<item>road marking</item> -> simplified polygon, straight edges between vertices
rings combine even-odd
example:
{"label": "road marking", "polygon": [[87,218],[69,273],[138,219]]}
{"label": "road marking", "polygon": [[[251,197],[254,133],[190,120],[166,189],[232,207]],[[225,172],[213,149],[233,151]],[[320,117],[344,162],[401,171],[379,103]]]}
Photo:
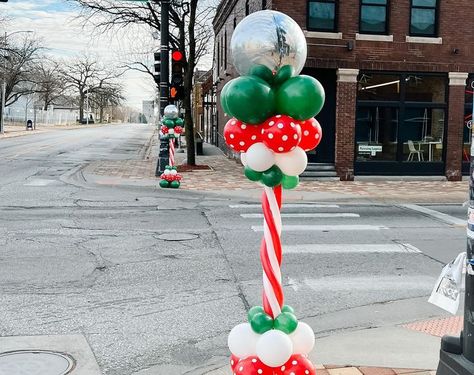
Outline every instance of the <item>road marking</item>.
{"label": "road marking", "polygon": [[404,204],[399,206],[405,208],[422,213],[435,218],[448,224],[453,225],[466,226],[467,220],[463,220],[441,212],[437,211],[421,206],[413,204]]}
{"label": "road marking", "polygon": [[57,183],[59,181],[57,180],[41,179],[37,178],[39,179],[32,179],[27,182],[28,183],[22,184],[25,186],[45,186]]}
{"label": "road marking", "polygon": [[283,246],[284,253],[288,254],[290,253],[295,254],[299,253],[316,254],[350,253],[422,253],[419,249],[412,245],[407,243],[392,243],[390,244],[313,244],[293,245]]}
{"label": "road marking", "polygon": [[[339,208],[339,205],[330,204],[326,205],[320,204],[283,204],[283,208]],[[239,208],[261,208],[261,204],[236,204],[234,205],[229,205],[229,207],[234,209]]]}
{"label": "road marking", "polygon": [[[436,281],[436,277],[414,275],[372,276],[352,276],[349,278],[343,274],[340,276],[333,276],[316,279],[308,278],[300,280],[300,285],[306,286],[315,291],[328,291],[341,292],[345,291],[349,293],[356,291],[364,292],[368,293],[376,291],[395,291],[422,290],[428,293],[432,290],[433,286]],[[293,281],[293,288],[298,285],[298,282]]]}
{"label": "road marking", "polygon": [[[365,231],[377,231],[383,229],[387,229],[389,228],[384,226],[370,225],[284,225],[282,230],[287,232],[292,231]],[[251,229],[256,232],[263,232],[263,226],[251,226]]]}
{"label": "road marking", "polygon": [[[351,213],[285,213],[281,214],[281,218],[359,218],[360,216],[359,214]],[[239,214],[243,218],[262,218],[265,216],[262,214]]]}

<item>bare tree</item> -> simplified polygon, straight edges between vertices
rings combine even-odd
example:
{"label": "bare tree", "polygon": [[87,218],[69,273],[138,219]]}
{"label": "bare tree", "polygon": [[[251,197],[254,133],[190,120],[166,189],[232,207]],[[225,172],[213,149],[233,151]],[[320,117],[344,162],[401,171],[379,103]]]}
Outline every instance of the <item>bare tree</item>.
{"label": "bare tree", "polygon": [[61,71],[59,63],[50,59],[43,59],[37,64],[34,77],[36,85],[35,90],[41,103],[46,111],[51,104],[55,104],[58,100],[62,99],[67,88],[67,83],[65,78]]}
{"label": "bare tree", "polygon": [[119,83],[113,82],[101,81],[97,87],[92,91],[91,102],[92,100],[93,105],[99,112],[99,121],[100,123],[104,122],[104,114],[105,110],[109,107],[116,107],[122,104],[124,99],[123,92],[123,88]]}
{"label": "bare tree", "polygon": [[[110,88],[112,87],[116,88],[120,86],[114,81],[124,73],[111,68],[106,68],[99,63],[96,58],[86,55],[76,57],[73,61],[65,62],[61,73],[68,86],[74,91],[74,95],[77,96],[79,107],[79,116],[81,121],[84,117],[84,109],[87,95],[93,95],[100,92],[106,87]],[[121,98],[121,89],[120,95],[116,96]]]}
{"label": "bare tree", "polygon": [[[170,47],[183,51],[185,55],[184,90],[185,95],[182,106],[185,110],[185,120],[187,151],[187,164],[195,165],[194,125],[192,115],[192,106],[191,97],[194,71],[200,58],[209,52],[208,48],[213,35],[210,19],[214,8],[207,5],[198,6],[198,0],[190,0],[189,7],[170,7]],[[148,25],[151,29],[157,32],[161,32],[160,15],[161,7],[158,1],[143,3],[122,2],[118,3],[114,0],[68,0],[79,4],[83,10],[82,17],[94,23],[97,29],[103,31],[111,30],[117,27],[122,28],[136,24]],[[148,65],[140,61],[134,61],[128,66],[149,74],[153,74]]]}

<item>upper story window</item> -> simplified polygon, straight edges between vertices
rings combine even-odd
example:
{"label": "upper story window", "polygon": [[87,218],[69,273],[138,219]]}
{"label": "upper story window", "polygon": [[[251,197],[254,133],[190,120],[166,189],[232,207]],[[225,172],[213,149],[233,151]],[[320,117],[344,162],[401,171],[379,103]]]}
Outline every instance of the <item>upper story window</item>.
{"label": "upper story window", "polygon": [[388,0],[361,0],[360,17],[360,32],[367,34],[388,34]]}
{"label": "upper story window", "polygon": [[307,9],[308,11],[307,26],[308,30],[321,31],[335,32],[337,27],[336,22],[337,13],[336,0],[309,0]]}
{"label": "upper story window", "polygon": [[412,36],[418,36],[437,37],[437,23],[438,15],[437,0],[411,0],[410,34]]}

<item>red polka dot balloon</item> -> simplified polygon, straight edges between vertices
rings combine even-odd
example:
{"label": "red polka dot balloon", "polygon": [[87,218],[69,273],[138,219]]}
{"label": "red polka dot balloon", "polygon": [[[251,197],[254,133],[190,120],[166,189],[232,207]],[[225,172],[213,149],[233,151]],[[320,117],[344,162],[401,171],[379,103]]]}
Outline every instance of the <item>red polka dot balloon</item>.
{"label": "red polka dot balloon", "polygon": [[224,128],[224,138],[227,145],[233,150],[237,152],[246,152],[249,147],[255,143],[259,142],[261,138],[261,127],[258,125],[250,125],[242,122],[232,117],[227,123]]}
{"label": "red polka dot balloon", "polygon": [[300,121],[299,123],[301,127],[302,134],[302,138],[299,146],[305,151],[310,151],[318,146],[322,138],[322,130],[320,125],[318,121],[314,118],[309,119],[304,121]]}
{"label": "red polka dot balloon", "polygon": [[251,356],[244,359],[241,359],[234,368],[232,372],[236,375],[274,375],[273,368],[268,366],[264,364],[259,360],[257,356]]}
{"label": "red polka dot balloon", "polygon": [[277,375],[317,375],[314,367],[310,360],[306,356],[299,354],[290,357],[290,359],[282,366],[274,370],[274,374]]}
{"label": "red polka dot balloon", "polygon": [[296,148],[300,142],[301,138],[301,128],[297,121],[291,117],[284,115],[276,115],[266,120],[262,129],[262,140],[268,148],[277,153],[286,153]]}

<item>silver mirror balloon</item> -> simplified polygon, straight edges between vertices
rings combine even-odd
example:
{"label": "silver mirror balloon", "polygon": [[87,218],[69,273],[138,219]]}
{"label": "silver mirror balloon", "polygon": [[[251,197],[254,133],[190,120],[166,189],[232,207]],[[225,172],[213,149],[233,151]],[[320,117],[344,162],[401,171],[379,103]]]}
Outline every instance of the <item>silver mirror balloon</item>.
{"label": "silver mirror balloon", "polygon": [[174,119],[178,118],[179,114],[179,112],[176,106],[174,105],[169,105],[165,107],[164,112],[164,116],[170,119]]}
{"label": "silver mirror balloon", "polygon": [[284,65],[291,65],[294,70],[293,75],[298,75],[304,66],[307,55],[307,46],[305,37],[299,25],[290,17],[280,12],[271,10],[263,10],[251,14],[242,20],[237,26],[232,36],[231,45],[232,58],[236,69],[242,75],[249,75],[253,67],[260,65],[264,65],[274,72]]}

